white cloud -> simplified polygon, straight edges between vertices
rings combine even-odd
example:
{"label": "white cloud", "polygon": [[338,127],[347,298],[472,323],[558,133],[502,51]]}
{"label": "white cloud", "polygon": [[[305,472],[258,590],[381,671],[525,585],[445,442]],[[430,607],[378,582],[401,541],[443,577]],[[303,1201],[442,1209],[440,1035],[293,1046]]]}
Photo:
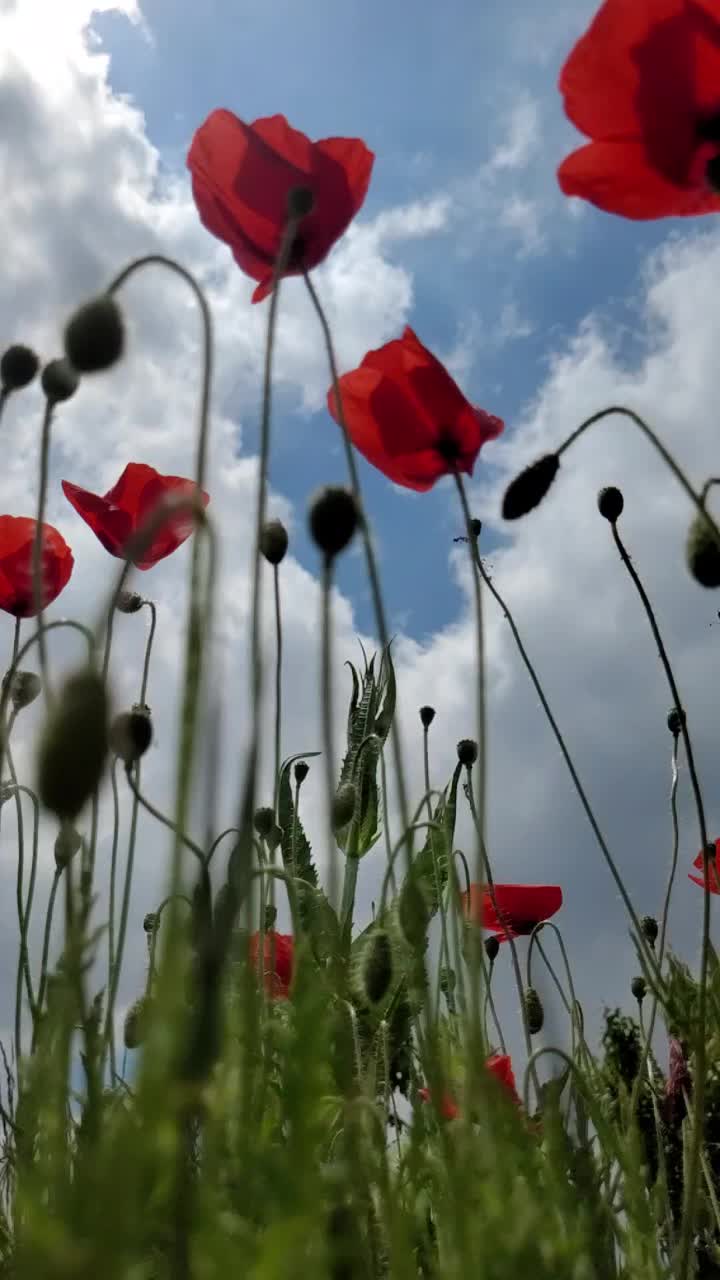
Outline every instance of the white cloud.
{"label": "white cloud", "polygon": [[521,169],[534,157],[540,138],[540,111],[538,101],[527,96],[514,105],[507,123],[506,137],[496,148],[491,156],[490,167],[496,171]]}

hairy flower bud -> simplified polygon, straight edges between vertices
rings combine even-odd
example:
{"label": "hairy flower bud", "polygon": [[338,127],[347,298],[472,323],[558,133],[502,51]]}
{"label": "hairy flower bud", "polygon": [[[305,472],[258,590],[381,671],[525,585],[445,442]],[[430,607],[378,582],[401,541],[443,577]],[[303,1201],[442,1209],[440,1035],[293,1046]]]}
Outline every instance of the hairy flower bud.
{"label": "hairy flower bud", "polygon": [[531,1035],[536,1035],[541,1031],[544,1024],[544,1010],[538,991],[533,987],[527,987],[524,996],[524,1000],[528,1029]]}
{"label": "hairy flower bud", "polygon": [[485,951],[490,964],[493,964],[499,952],[500,946],[498,938],[493,934],[484,939],[484,945]]}
{"label": "hairy flower bud", "polygon": [[640,920],[641,930],[645,938],[651,947],[654,946],[658,936],[658,922],[653,916],[647,915]]}
{"label": "hairy flower bud", "polygon": [[331,559],[345,549],[353,537],[359,522],[359,511],[353,494],[347,489],[335,486],[327,486],[319,491],[311,503],[309,515],[310,532],[314,541],[327,559]]}
{"label": "hairy flower bud", "polygon": [[13,708],[16,712],[32,704],[40,694],[42,687],[41,679],[35,672],[17,670],[11,678],[10,683],[10,696]]}
{"label": "hairy flower bud", "polygon": [[143,929],[145,933],[152,935],[156,929],[158,917],[156,912],[148,912],[143,919]]}
{"label": "hairy flower bud", "polygon": [[679,737],[686,722],[686,715],[684,710],[680,708],[674,707],[669,712],[667,718],[667,726],[674,738]]}
{"label": "hairy flower bud", "polygon": [[147,750],[152,740],[152,725],[149,707],[135,704],[130,712],[123,712],[116,716],[110,728],[109,735],[110,749],[128,766],[135,764]]}
{"label": "hairy flower bud", "polygon": [[116,301],[109,293],[88,301],[72,315],[65,328],[64,341],[66,356],[77,371],[84,374],[102,371],[112,366],[123,355],[125,340],[125,331],[122,313]]}
{"label": "hairy flower bud", "polygon": [[411,876],[405,880],[399,896],[398,905],[398,917],[401,930],[406,939],[412,947],[419,948],[424,945],[430,920],[430,914],[428,905],[425,895],[416,880]]}
{"label": "hairy flower bud", "polygon": [[115,602],[115,606],[118,611],[127,614],[131,614],[137,612],[143,607],[144,599],[139,593],[134,591],[123,590],[118,593]]}
{"label": "hairy flower bud", "polygon": [[597,501],[598,509],[600,513],[606,520],[612,524],[616,523],[622,513],[624,506],[624,499],[620,490],[614,486],[608,486],[599,491]]}
{"label": "hairy flower bud", "polygon": [[645,978],[642,976],[636,976],[631,983],[631,991],[636,1000],[641,1003],[647,992],[647,986]]}
{"label": "hairy flower bud", "polygon": [[133,1003],[127,1011],[124,1024],[124,1046],[131,1051],[141,1045],[146,1036],[150,1010],[150,1002],[147,996],[142,996]]}
{"label": "hairy flower bud", "polygon": [[720,543],[713,529],[702,514],[698,514],[691,524],[687,537],[686,556],[688,567],[692,575],[699,584],[707,588],[715,588],[720,586]]}
{"label": "hairy flower bud", "polygon": [[82,845],[82,838],[75,828],[69,823],[63,823],[56,838],[54,848],[54,857],[57,870],[63,870],[80,849]]}
{"label": "hairy flower bud", "polygon": [[515,520],[522,517],[538,506],[546,495],[556,476],[560,463],[559,456],[553,453],[545,455],[526,468],[511,482],[504,495],[502,507],[503,518],[507,520]]}
{"label": "hairy flower bud", "polygon": [[275,818],[273,809],[266,807],[261,807],[256,810],[253,821],[257,834],[264,838],[270,837],[275,824]]}
{"label": "hairy flower bud", "polygon": [[294,778],[299,787],[309,774],[309,766],[305,760],[298,760],[294,767]]}
{"label": "hairy flower bud", "polygon": [[422,725],[425,729],[429,728],[435,718],[436,712],[432,706],[427,705],[420,708],[420,712],[419,712]]}
{"label": "hairy flower bud", "polygon": [[41,379],[42,389],[48,401],[55,404],[68,400],[75,394],[79,385],[79,376],[68,360],[64,358],[59,358],[49,362],[42,370]]}
{"label": "hairy flower bud", "polygon": [[288,547],[288,534],[280,519],[272,519],[265,523],[261,532],[260,549],[263,556],[273,566],[279,565],[285,557]]}
{"label": "hairy flower bud", "polygon": [[339,786],[334,798],[332,817],[334,830],[338,831],[349,824],[354,816],[357,800],[357,790],[354,783],[346,782]]}
{"label": "hairy flower bud", "polygon": [[477,760],[478,754],[478,747],[476,742],[472,740],[466,739],[458,742],[457,747],[457,754],[459,762],[466,767],[472,767]]}
{"label": "hairy flower bud", "polygon": [[66,680],[47,723],[40,745],[38,757],[38,791],[42,804],[62,819],[73,821],[100,783],[108,750],[108,703],[104,681],[96,671],[88,667],[73,674]]}
{"label": "hairy flower bud", "polygon": [[5,350],[0,359],[0,381],[3,391],[8,392],[22,389],[33,381],[38,371],[39,365],[39,359],[33,350],[23,344],[13,344]]}
{"label": "hairy flower bud", "polygon": [[364,949],[362,968],[362,986],[364,994],[371,1004],[378,1004],[383,1000],[391,984],[393,971],[392,947],[388,933],[382,929],[377,929],[371,935]]}

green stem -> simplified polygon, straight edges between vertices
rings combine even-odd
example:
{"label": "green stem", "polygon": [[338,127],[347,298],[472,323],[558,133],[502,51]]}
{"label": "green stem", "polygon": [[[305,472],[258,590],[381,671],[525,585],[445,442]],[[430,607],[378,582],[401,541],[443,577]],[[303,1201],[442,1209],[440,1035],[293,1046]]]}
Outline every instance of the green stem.
{"label": "green stem", "polygon": [[[338,862],[333,813],[335,788],[334,771],[334,747],[332,681],[332,631],[331,612],[332,562],[329,557],[325,557],[322,568],[321,595],[321,674],[323,745],[326,793],[326,834],[329,865],[329,900],[333,909],[337,911],[338,889]],[[346,896],[344,888],[341,920],[345,919]],[[350,859],[346,859],[345,882],[350,875]],[[354,879],[351,890],[354,898]]]}
{"label": "green stem", "polygon": [[498,1036],[500,1049],[504,1055],[506,1052],[506,1046],[501,1026],[492,993],[492,979],[494,967],[494,961],[490,961],[486,985],[485,1003],[486,1011],[489,1006]]}
{"label": "green stem", "polygon": [[[671,867],[666,890],[661,921],[657,959],[658,970],[662,971],[664,957],[671,896],[674,884],[678,862],[679,842],[679,828],[677,804],[678,775],[677,758],[679,737],[674,736],[671,765],[672,771],[672,779],[670,801],[673,838],[671,860]],[[647,1037],[648,1049],[652,1043],[659,1002],[659,992],[654,985]]]}
{"label": "green stem", "polygon": [[131,791],[136,801],[153,817],[175,835],[178,840],[195,855],[202,867],[205,867],[205,854],[199,845],[183,832],[179,832],[174,821],[165,815],[146,797],[141,793],[138,780],[133,777],[132,766],[128,765],[125,770],[126,778]]}
{"label": "green stem", "polygon": [[231,834],[235,834],[239,836],[242,834],[238,827],[229,827],[220,833],[215,839],[209,849],[206,858],[206,867],[209,868],[211,862],[219,845],[224,838]]}
{"label": "green stem", "polygon": [[[119,841],[119,827],[120,823],[119,796],[117,777],[118,759],[114,757],[111,768],[111,780],[113,799],[113,828],[109,891],[108,950],[108,976],[107,991],[111,991],[115,962],[115,923],[117,857]],[[116,1058],[114,1026],[111,1021],[109,1028],[109,1048],[111,1080],[116,1077]]]}
{"label": "green stem", "polygon": [[50,435],[55,402],[51,398],[46,398],[42,427],[40,451],[40,477],[37,510],[37,518],[32,559],[33,610],[38,622],[39,633],[39,657],[44,693],[47,702],[51,702],[52,696],[49,680],[49,668],[46,641],[46,635],[43,625],[44,598],[42,562],[44,517],[47,499]]}
{"label": "green stem", "polygon": [[144,600],[143,605],[150,610],[151,618],[150,627],[146,643],[145,650],[140,696],[139,700],[141,705],[146,705],[147,690],[149,678],[149,670],[153,644],[155,635],[157,620],[157,610],[153,601],[149,600]]}
{"label": "green stem", "polygon": [[[37,1008],[39,1015],[42,1011],[47,981],[47,973],[54,909],[57,891],[62,874],[62,868],[55,868],[47,905],[43,938],[40,979],[38,987]],[[35,1047],[35,1038],[32,1046]]]}
{"label": "green stem", "polygon": [[274,807],[276,818],[278,820],[278,805],[281,759],[282,692],[282,625],[279,580],[279,567],[276,563],[273,567],[274,597],[276,633],[275,709],[275,734]]}

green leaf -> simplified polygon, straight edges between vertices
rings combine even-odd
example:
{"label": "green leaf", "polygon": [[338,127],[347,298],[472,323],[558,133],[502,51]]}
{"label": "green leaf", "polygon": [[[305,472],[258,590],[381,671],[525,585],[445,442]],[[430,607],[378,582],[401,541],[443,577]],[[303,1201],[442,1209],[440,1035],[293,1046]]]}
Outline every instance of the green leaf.
{"label": "green leaf", "polygon": [[304,752],[292,756],[285,761],[281,767],[278,794],[278,820],[282,832],[281,849],[284,867],[289,873],[302,879],[317,887],[318,879],[317,872],[313,861],[311,847],[299,817],[296,813],[290,777],[291,766],[299,759],[307,759],[318,756],[320,752]]}
{"label": "green leaf", "polygon": [[424,846],[415,859],[412,874],[425,893],[431,917],[437,912],[448,880],[450,858],[453,849],[457,807],[457,790],[462,766],[458,763],[449,784],[437,802],[432,818],[439,830],[431,828],[428,832]]}

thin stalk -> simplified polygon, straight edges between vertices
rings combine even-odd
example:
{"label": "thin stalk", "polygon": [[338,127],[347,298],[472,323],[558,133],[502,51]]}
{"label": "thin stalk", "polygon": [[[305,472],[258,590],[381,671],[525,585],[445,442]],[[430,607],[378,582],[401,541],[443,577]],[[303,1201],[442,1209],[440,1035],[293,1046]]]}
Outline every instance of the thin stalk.
{"label": "thin stalk", "polygon": [[[440,1017],[441,993],[441,976],[443,965],[450,969],[450,952],[448,938],[445,899],[445,895],[442,889],[435,847],[431,832],[430,837],[430,848],[432,857],[434,880],[441,926],[441,944],[439,950],[437,980],[437,1000],[436,1017]],[[429,744],[429,726],[423,724],[423,754],[425,793],[427,801],[428,820],[432,822],[432,805],[430,797]],[[447,852],[449,860],[452,851],[448,848]]]}
{"label": "thin stalk", "polygon": [[47,499],[50,435],[55,401],[46,397],[41,434],[40,457],[40,476],[37,509],[37,520],[33,545],[32,566],[33,608],[38,621],[39,635],[39,657],[45,700],[49,704],[52,698],[49,678],[49,668],[46,641],[46,635],[43,625],[44,598],[42,564],[44,518]]}
{"label": "thin stalk", "polygon": [[153,601],[149,600],[143,600],[143,606],[149,608],[151,617],[150,626],[146,643],[139,703],[143,706],[146,702],[150,663],[157,622],[157,610]]}
{"label": "thin stalk", "polygon": [[[661,972],[664,958],[670,902],[678,863],[679,839],[679,828],[677,804],[678,776],[677,762],[679,739],[674,735],[671,764],[672,778],[670,798],[671,816],[673,837],[670,873],[664,901],[659,935],[658,956],[658,968]],[[647,1045],[651,1047],[659,1001],[659,992],[654,986],[647,1036]]]}
{"label": "thin stalk", "polygon": [[33,837],[30,876],[24,910],[21,902],[23,874],[22,861],[18,858],[18,903],[20,939],[16,977],[15,1031],[16,1037],[16,1053],[19,1062],[21,1047],[21,1035],[22,985],[24,976],[28,1004],[34,1029],[37,1013],[30,969],[27,940],[36,882],[38,854],[39,826],[39,803],[36,795],[31,789],[18,783],[9,743],[8,741],[8,761],[13,782],[16,787],[16,797],[23,793],[29,797],[33,805]]}
{"label": "thin stalk", "polygon": [[242,834],[238,827],[229,827],[220,833],[215,839],[209,849],[205,861],[208,869],[219,845],[224,838],[231,834],[235,834],[239,836]]}
{"label": "thin stalk", "polygon": [[[114,756],[111,768],[111,780],[113,799],[113,825],[109,893],[108,948],[108,976],[107,989],[110,993],[115,965],[115,923],[117,857],[119,841],[120,812],[119,807],[119,794],[117,778],[118,759]],[[109,1028],[109,1048],[111,1079],[116,1076],[116,1060],[114,1026],[112,1021]]]}
{"label": "thin stalk", "polygon": [[[329,865],[329,900],[333,908],[337,911],[338,891],[338,862],[333,813],[335,788],[334,771],[334,741],[332,685],[332,621],[331,616],[332,560],[325,556],[322,568],[321,593],[321,675],[323,746],[326,790],[326,834]],[[341,917],[341,931],[343,928],[347,903],[344,887]],[[346,859],[345,879],[346,885],[350,874],[350,859]],[[354,902],[354,880],[352,886],[352,897]],[[354,879],[358,873],[355,866]]]}
{"label": "thin stalk", "polygon": [[274,808],[277,821],[278,815],[278,804],[281,761],[282,692],[282,663],[283,659],[282,640],[282,625],[279,580],[279,566],[275,563],[273,570],[276,642],[275,701],[275,731]]}
{"label": "thin stalk", "polygon": [[51,885],[46,911],[41,962],[41,968],[37,999],[37,1005],[38,1013],[42,1012],[43,1003],[47,981],[47,974],[50,944],[55,903],[57,892],[63,869],[56,867]]}
{"label": "thin stalk", "polygon": [[176,836],[195,856],[204,868],[205,866],[205,855],[200,846],[185,833],[178,830],[174,821],[165,815],[145,796],[141,793],[138,782],[133,776],[132,766],[128,765],[125,770],[126,778],[131,791],[136,800],[147,812]]}
{"label": "thin stalk", "polygon": [[490,961],[486,985],[485,1002],[485,1018],[487,1015],[487,1010],[489,1006],[497,1033],[499,1041],[499,1045],[502,1053],[506,1054],[506,1046],[501,1026],[492,993],[492,979],[494,967],[494,961]]}

